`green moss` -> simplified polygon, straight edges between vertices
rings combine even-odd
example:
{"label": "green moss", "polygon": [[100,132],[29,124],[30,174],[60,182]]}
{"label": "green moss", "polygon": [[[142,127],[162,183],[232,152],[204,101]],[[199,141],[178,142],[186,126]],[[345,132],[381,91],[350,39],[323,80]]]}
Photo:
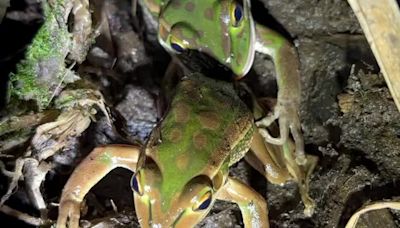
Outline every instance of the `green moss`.
{"label": "green moss", "polygon": [[[11,74],[10,78],[12,83],[11,96],[15,96],[19,99],[26,100],[35,100],[40,110],[44,108],[49,104],[54,88],[62,76],[65,70],[64,58],[68,49],[69,41],[70,37],[67,29],[67,25],[61,25],[58,22],[56,17],[62,17],[61,4],[64,2],[60,0],[56,2],[58,5],[50,8],[44,0],[43,5],[45,19],[44,23],[35,36],[32,43],[28,48],[26,54],[25,59],[20,62],[17,66],[17,70],[15,74]],[[55,70],[48,71],[41,69],[51,65]],[[48,64],[49,62],[58,64],[60,66],[54,65]],[[40,74],[45,72],[51,75],[41,75]],[[42,76],[46,78],[41,80],[40,80]]]}
{"label": "green moss", "polygon": [[58,108],[63,108],[63,107],[71,105],[72,102],[78,99],[74,96],[70,95],[66,96],[62,96],[60,100],[60,98],[56,100],[55,106]]}

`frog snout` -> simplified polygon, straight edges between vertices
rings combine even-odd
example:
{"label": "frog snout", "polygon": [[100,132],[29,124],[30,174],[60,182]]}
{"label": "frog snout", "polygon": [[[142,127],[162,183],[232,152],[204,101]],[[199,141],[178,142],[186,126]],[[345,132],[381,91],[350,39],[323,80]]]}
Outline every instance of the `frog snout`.
{"label": "frog snout", "polygon": [[150,212],[152,213],[151,219],[148,222],[148,227],[153,228],[169,228],[174,227],[178,228],[181,227],[183,228],[183,226],[181,226],[177,225],[184,212],[185,211],[172,213],[170,211],[166,213],[156,213],[156,215],[154,211]]}

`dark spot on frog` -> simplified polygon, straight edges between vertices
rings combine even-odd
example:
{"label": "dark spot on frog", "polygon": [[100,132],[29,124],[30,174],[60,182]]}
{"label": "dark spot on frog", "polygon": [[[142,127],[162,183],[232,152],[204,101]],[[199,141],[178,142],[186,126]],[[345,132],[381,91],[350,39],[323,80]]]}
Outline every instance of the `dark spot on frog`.
{"label": "dark spot on frog", "polygon": [[207,8],[204,12],[204,17],[209,20],[213,21],[214,19],[214,12],[212,8]]}
{"label": "dark spot on frog", "polygon": [[190,114],[191,109],[190,108],[186,103],[181,102],[177,102],[176,105],[176,107],[174,111],[174,115],[176,120],[176,122],[181,123],[185,123],[189,120]]}
{"label": "dark spot on frog", "polygon": [[243,63],[243,57],[241,53],[237,53],[236,58],[236,62],[239,66],[240,65]]}
{"label": "dark spot on frog", "polygon": [[200,150],[204,149],[207,144],[207,139],[206,135],[205,135],[201,132],[195,132],[193,136],[193,143],[194,147],[198,150]]}
{"label": "dark spot on frog", "polygon": [[177,157],[176,160],[176,167],[181,170],[187,170],[189,164],[190,156],[189,158],[189,153],[183,153]]}
{"label": "dark spot on frog", "polygon": [[187,11],[192,12],[193,12],[195,8],[195,4],[192,2],[188,2],[187,4],[186,2],[185,8]]}
{"label": "dark spot on frog", "polygon": [[225,60],[229,58],[230,57],[231,45],[230,40],[230,36],[227,36],[223,34],[221,35],[222,39],[221,40],[222,44],[221,44],[223,49],[224,55]]}
{"label": "dark spot on frog", "polygon": [[177,9],[179,9],[181,6],[181,1],[172,1],[171,4],[172,8]]}
{"label": "dark spot on frog", "polygon": [[198,117],[203,127],[206,128],[214,130],[219,128],[220,124],[220,119],[218,115],[212,112],[201,112]]}
{"label": "dark spot on frog", "polygon": [[182,133],[181,129],[177,128],[173,128],[169,134],[169,135],[168,139],[173,143],[178,143],[182,138]]}

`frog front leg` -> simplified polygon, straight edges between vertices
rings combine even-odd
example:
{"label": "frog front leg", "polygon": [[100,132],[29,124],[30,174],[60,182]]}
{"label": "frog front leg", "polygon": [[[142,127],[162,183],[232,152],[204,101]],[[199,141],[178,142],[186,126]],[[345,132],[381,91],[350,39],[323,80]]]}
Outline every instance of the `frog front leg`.
{"label": "frog front leg", "polygon": [[294,139],[296,147],[296,162],[299,164],[306,164],[306,157],[304,151],[304,145],[299,117],[299,109],[301,92],[300,91],[300,79],[299,62],[296,50],[290,42],[286,40],[283,36],[272,30],[256,23],[256,35],[257,39],[256,46],[257,51],[271,56],[274,63],[277,76],[278,94],[278,100],[272,114],[257,122],[257,126],[265,128],[269,126],[274,120],[279,119],[280,137],[276,138],[270,135],[266,129],[260,129],[260,132],[266,140],[268,142],[278,145],[283,145],[288,139],[290,132]]}
{"label": "frog front leg", "polygon": [[112,145],[111,146],[97,147],[82,161],[74,171],[64,187],[60,201],[59,208],[59,213],[57,221],[57,228],[65,228],[63,227],[75,228],[79,227],[80,209],[81,202],[92,187],[111,171],[116,168],[120,167],[135,171],[137,162],[139,157],[140,150],[137,146]]}
{"label": "frog front leg", "polygon": [[267,204],[265,200],[261,195],[251,188],[243,183],[237,180],[228,177],[228,178],[225,184],[218,192],[216,196],[217,199],[231,202],[236,203],[239,207],[241,211],[243,219],[243,222],[246,228],[269,228],[268,211]]}

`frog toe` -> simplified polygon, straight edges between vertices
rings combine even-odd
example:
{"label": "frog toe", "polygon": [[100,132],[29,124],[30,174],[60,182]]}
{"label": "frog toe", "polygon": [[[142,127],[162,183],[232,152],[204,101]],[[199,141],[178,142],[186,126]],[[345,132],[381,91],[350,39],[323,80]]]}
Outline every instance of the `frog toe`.
{"label": "frog toe", "polygon": [[304,142],[301,130],[301,127],[299,122],[295,122],[295,123],[290,125],[290,131],[293,137],[295,144],[295,160],[297,164],[302,165],[306,164],[307,161],[304,149]]}
{"label": "frog toe", "polygon": [[59,210],[59,216],[58,216],[56,228],[67,228],[65,227],[72,228],[77,228],[79,227],[80,209],[80,203],[70,200],[69,201],[65,201],[60,203]]}
{"label": "frog toe", "polygon": [[287,141],[288,137],[288,132],[286,127],[286,131],[285,129],[281,129],[281,136],[279,137],[273,137],[267,130],[263,128],[259,128],[259,131],[260,133],[263,137],[266,142],[276,145],[282,145]]}
{"label": "frog toe", "polygon": [[[304,165],[307,161],[304,150],[304,142],[301,129],[300,120],[298,114],[298,110],[294,104],[290,102],[278,102],[277,106],[274,109],[273,113],[256,122],[256,124],[259,128],[260,133],[263,137],[266,142],[277,145],[283,145],[287,142],[289,138],[289,134],[291,134],[295,143],[296,163],[300,165]],[[279,123],[279,136],[275,137],[270,134],[266,128],[270,126],[276,119]]]}
{"label": "frog toe", "polygon": [[[287,142],[289,135],[289,127],[286,118],[281,118],[279,112],[280,111],[275,111],[273,115],[269,116],[266,117],[257,122],[256,124],[259,128],[259,132],[263,137],[266,142],[276,145],[282,145]],[[278,119],[279,117],[279,137],[276,137],[272,136],[266,128],[270,126],[272,122]]]}

